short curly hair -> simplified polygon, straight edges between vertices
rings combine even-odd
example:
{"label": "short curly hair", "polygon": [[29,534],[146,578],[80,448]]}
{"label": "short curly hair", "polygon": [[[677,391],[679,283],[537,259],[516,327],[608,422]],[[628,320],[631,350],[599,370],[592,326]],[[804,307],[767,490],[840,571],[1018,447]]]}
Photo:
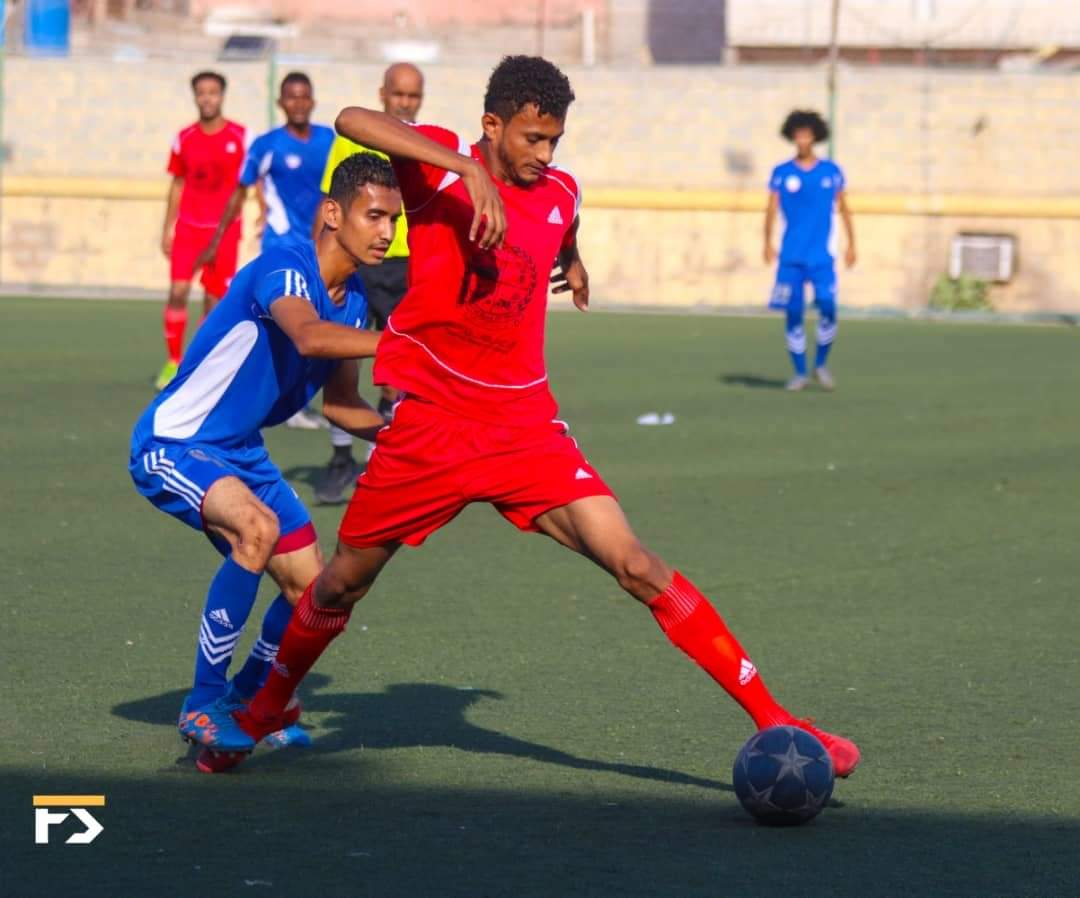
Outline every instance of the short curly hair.
{"label": "short curly hair", "polygon": [[546,114],[564,120],[569,106],[575,98],[569,80],[554,64],[540,57],[517,55],[504,57],[494,70],[489,80],[484,100],[484,112],[498,115],[504,122],[508,122],[524,107],[531,104],[537,106],[540,115]]}
{"label": "short curly hair", "polygon": [[329,196],[347,210],[357,195],[366,184],[372,184],[393,189],[400,189],[394,170],[389,161],[369,152],[359,152],[342,160],[335,169],[331,178]]}
{"label": "short curly hair", "polygon": [[306,86],[309,90],[313,90],[313,85],[311,79],[306,73],[299,71],[290,71],[282,80],[280,84],[280,93],[283,94],[287,86],[294,83]]}
{"label": "short curly hair", "polygon": [[793,140],[796,131],[802,129],[810,129],[814,136],[815,143],[823,142],[829,138],[829,126],[818,112],[811,110],[800,110],[796,109],[789,113],[784,122],[780,132],[783,137],[789,141]]}

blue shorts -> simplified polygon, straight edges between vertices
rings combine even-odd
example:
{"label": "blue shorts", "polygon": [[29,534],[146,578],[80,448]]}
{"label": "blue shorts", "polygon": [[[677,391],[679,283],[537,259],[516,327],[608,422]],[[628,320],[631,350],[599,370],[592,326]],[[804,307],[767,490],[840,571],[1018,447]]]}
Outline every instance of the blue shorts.
{"label": "blue shorts", "polygon": [[812,266],[789,264],[781,264],[778,268],[775,285],[769,303],[769,309],[788,310],[798,313],[802,311],[804,306],[804,286],[808,281],[813,285],[815,304],[821,307],[822,303],[835,305],[836,295],[836,277],[835,266],[831,261],[820,265]]}
{"label": "blue shorts", "polygon": [[[206,493],[217,480],[231,476],[239,478],[277,517],[279,525],[279,547],[290,544],[288,536],[310,529],[310,515],[294,490],[284,479],[264,449],[254,452],[250,448],[234,453],[214,447],[170,442],[151,441],[132,452],[129,470],[137,490],[159,509],[197,530],[206,532],[202,515],[202,503]],[[219,538],[206,533],[219,550],[228,551]]]}

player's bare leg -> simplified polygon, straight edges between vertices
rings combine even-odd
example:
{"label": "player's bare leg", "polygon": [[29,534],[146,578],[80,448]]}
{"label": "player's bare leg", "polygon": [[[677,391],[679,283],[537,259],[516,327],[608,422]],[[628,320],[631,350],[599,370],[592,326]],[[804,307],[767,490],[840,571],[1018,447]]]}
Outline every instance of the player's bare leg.
{"label": "player's bare leg", "polygon": [[321,548],[316,542],[308,546],[289,553],[273,555],[268,562],[266,570],[274,580],[289,603],[295,606],[310,583],[318,577],[324,566],[324,560]]}
{"label": "player's bare leg", "polygon": [[535,522],[542,532],[569,548],[589,558],[613,575],[625,591],[645,604],[669,639],[703,668],[745,709],[759,728],[780,724],[794,724],[810,731],[821,740],[832,757],[836,776],[848,776],[859,762],[859,752],[854,743],[811,726],[809,722],[797,720],[771,697],[751,660],[705,596],[700,593],[694,585],[639,542],[614,497],[594,495],[542,514]]}
{"label": "player's bare leg", "polygon": [[167,352],[167,358],[155,381],[155,388],[160,391],[165,388],[175,375],[181,359],[187,320],[187,305],[190,292],[191,281],[171,281],[168,297],[163,315],[163,335]]}
{"label": "player's bare leg", "polygon": [[267,567],[279,535],[277,516],[238,478],[229,476],[218,480],[207,490],[202,507],[202,515],[207,530],[225,539],[230,545],[232,558],[238,565],[251,572],[261,574]]}
{"label": "player's bare leg", "polygon": [[368,593],[382,570],[400,547],[400,542],[367,548],[355,548],[339,542],[332,560],[323,569],[313,587],[313,600],[318,608],[349,609]]}

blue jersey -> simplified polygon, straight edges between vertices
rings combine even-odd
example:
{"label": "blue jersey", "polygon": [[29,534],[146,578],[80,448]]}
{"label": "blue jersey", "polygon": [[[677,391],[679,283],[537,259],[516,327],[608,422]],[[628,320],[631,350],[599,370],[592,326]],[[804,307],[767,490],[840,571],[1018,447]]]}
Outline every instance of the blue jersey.
{"label": "blue jersey", "polygon": [[280,297],[291,296],[309,300],[321,319],[356,328],[365,327],[368,304],[361,279],[355,274],[347,284],[343,303],[333,303],[321,278],[313,243],[307,240],[266,252],[244,267],[234,279],[226,295],[199,328],[173,381],[159,394],[137,422],[132,439],[133,455],[152,442],[177,442],[241,451],[257,449],[265,453],[260,429],[286,420],[306,405],[324,385],[338,364],[338,360],[305,358],[270,316],[270,305]]}
{"label": "blue jersey", "polygon": [[262,240],[262,250],[266,250],[295,239],[306,240],[310,238],[315,215],[323,195],[320,186],[335,131],[326,126],[312,125],[308,141],[301,141],[282,126],[259,136],[251,144],[239,177],[240,184],[251,186],[261,178],[267,207],[266,224]]}
{"label": "blue jersey", "polygon": [[831,244],[835,198],[846,187],[842,170],[831,160],[822,159],[817,161],[813,168],[806,170],[799,167],[793,159],[774,168],[769,184],[769,190],[779,195],[779,203],[786,223],[780,253],[780,264],[810,266],[833,263],[833,254]]}

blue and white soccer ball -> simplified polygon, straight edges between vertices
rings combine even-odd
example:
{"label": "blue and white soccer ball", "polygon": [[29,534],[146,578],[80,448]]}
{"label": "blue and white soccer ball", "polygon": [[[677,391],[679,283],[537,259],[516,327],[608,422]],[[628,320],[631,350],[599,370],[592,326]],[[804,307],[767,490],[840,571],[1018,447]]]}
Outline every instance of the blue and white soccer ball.
{"label": "blue and white soccer ball", "polygon": [[736,758],[733,771],[733,782],[736,794],[743,807],[761,823],[771,825],[797,825],[812,819],[821,811],[831,796],[834,783],[834,773],[831,760],[825,748],[815,736],[797,727],[784,725],[768,728],[758,732],[745,743]]}

